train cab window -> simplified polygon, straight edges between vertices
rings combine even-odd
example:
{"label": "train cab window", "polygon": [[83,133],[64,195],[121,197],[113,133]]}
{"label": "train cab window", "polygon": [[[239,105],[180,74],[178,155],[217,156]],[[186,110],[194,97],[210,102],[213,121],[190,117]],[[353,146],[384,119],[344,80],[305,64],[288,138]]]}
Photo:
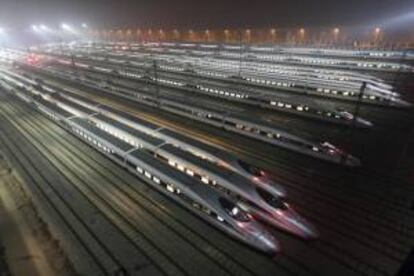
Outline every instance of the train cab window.
{"label": "train cab window", "polygon": [[273,195],[266,191],[260,188],[256,188],[256,189],[258,193],[262,198],[267,203],[273,207],[278,209],[285,210],[287,209],[287,207],[285,203],[281,200],[281,198],[273,196]]}
{"label": "train cab window", "polygon": [[250,221],[250,217],[249,216],[246,212],[242,210],[232,202],[229,200],[225,198],[219,198],[219,201],[221,205],[228,215],[229,215],[236,220],[242,222],[246,222]]}
{"label": "train cab window", "polygon": [[239,165],[246,171],[253,175],[257,177],[259,177],[263,176],[263,171],[261,169],[241,160],[238,160]]}

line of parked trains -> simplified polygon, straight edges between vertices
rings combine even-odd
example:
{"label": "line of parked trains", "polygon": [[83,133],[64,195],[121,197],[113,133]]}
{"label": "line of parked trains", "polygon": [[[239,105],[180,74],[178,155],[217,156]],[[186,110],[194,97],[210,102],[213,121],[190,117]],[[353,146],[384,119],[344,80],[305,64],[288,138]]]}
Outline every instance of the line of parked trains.
{"label": "line of parked trains", "polygon": [[326,49],[320,48],[313,51],[309,48],[281,48],[275,51],[260,51],[258,46],[249,47],[248,45],[213,45],[193,43],[171,43],[167,42],[155,43],[127,43],[123,42],[111,43],[94,42],[93,46],[107,49],[108,50],[127,50],[138,51],[147,50],[152,52],[161,53],[166,52],[191,54],[197,56],[201,56],[216,55],[222,58],[239,59],[241,54],[247,60],[266,62],[293,64],[300,64],[310,66],[318,65],[322,67],[344,69],[353,69],[365,71],[392,72],[400,70],[408,72],[412,72],[413,68],[405,64],[400,64],[401,61],[410,61],[414,60],[414,55],[412,51],[359,51],[355,50],[351,51],[343,50]]}
{"label": "line of parked trains", "polygon": [[91,76],[80,77],[80,76],[62,72],[61,70],[54,70],[24,65],[23,63],[19,65],[27,70],[51,76],[67,82],[74,83],[90,89],[98,90],[107,94],[131,100],[138,103],[143,104],[210,125],[226,131],[232,132],[271,144],[279,147],[326,161],[342,165],[353,167],[360,166],[361,164],[359,159],[345,152],[326,141],[320,142],[313,142],[294,135],[282,129],[273,126],[260,119],[254,119],[240,113],[223,111],[221,108],[207,107],[195,101],[189,101],[182,98],[173,97],[165,95],[158,96],[152,91],[144,91],[107,83],[103,84],[101,79],[97,79]]}
{"label": "line of parked trains", "polygon": [[[309,56],[330,57],[358,59],[384,60],[399,61],[403,58],[410,60],[414,60],[414,53],[409,51],[399,50],[389,50],[367,49],[342,49],[314,47],[291,47],[271,46],[249,45],[220,44],[190,43],[177,43],[167,42],[153,43],[149,43],[136,44],[132,44],[134,46],[161,47],[178,48],[182,48],[220,50],[232,51],[255,52],[266,52],[275,54],[292,54]],[[115,43],[106,43],[110,45],[121,47],[132,45],[128,43],[122,42],[117,42]]]}
{"label": "line of parked trains", "polygon": [[[139,68],[127,68],[124,66],[101,64],[94,66],[90,63],[72,63],[66,60],[58,59],[58,63],[75,67],[85,71],[111,75],[112,77],[129,79],[166,87],[171,87],[192,93],[196,92],[210,96],[270,109],[334,123],[349,125],[354,122],[354,116],[348,111],[334,108],[330,106],[324,106],[309,99],[299,99],[294,95],[276,95],[272,93],[243,88],[232,88],[215,81],[198,81],[193,79],[189,79],[184,76],[172,76],[169,74],[157,73],[156,79],[151,72],[147,71],[152,65]],[[359,117],[355,121],[356,127],[370,128],[372,123]],[[161,65],[160,68],[166,67]]]}
{"label": "line of parked trains", "polygon": [[65,92],[40,82],[12,72],[2,70],[0,80],[1,87],[18,96],[50,117],[77,136],[135,174],[155,188],[166,194],[196,214],[233,237],[259,250],[269,253],[277,253],[280,249],[280,245],[264,226],[258,223],[256,219],[262,220],[275,227],[305,239],[312,239],[318,236],[317,230],[294,210],[287,202],[284,188],[270,179],[264,171],[225,152],[182,135],[168,128],[164,128],[111,107],[91,101],[78,94]]}
{"label": "line of parked trains", "polygon": [[[110,60],[104,62],[100,61],[98,65],[94,64],[91,60],[97,60],[92,57],[82,58],[83,63],[77,62],[72,63],[70,60],[60,58],[55,61],[61,65],[73,67],[83,71],[109,75],[115,78],[123,78],[155,85],[159,85],[168,88],[175,88],[181,91],[193,93],[199,93],[214,97],[275,110],[279,111],[334,123],[349,125],[354,123],[354,115],[348,111],[334,108],[326,105],[324,106],[310,99],[300,99],[295,95],[278,95],[274,93],[243,88],[232,88],[225,84],[224,85],[218,81],[202,81],[193,79],[189,79],[185,76],[179,75],[171,75],[170,71],[169,73],[158,72],[156,78],[151,70],[152,65],[148,64],[138,67],[132,67],[121,65],[117,61],[111,64]],[[359,117],[355,119],[355,125],[358,127],[368,128],[372,126],[372,123]],[[165,68],[165,65],[160,65],[159,68]]]}
{"label": "line of parked trains", "polygon": [[[227,60],[213,54],[202,57],[188,55],[186,50],[177,50],[173,52],[147,53],[141,50],[136,52],[113,50],[112,46],[89,46],[83,44],[74,46],[65,45],[65,52],[54,47],[34,48],[32,50],[47,53],[73,55],[77,58],[94,58],[98,60],[118,64],[121,60],[128,67],[152,66],[152,60],[165,63],[159,70],[184,75],[191,75],[201,78],[213,79],[247,85],[268,88],[272,88],[274,92],[280,91],[303,94],[308,94],[323,97],[354,101],[361,100],[365,102],[385,105],[406,106],[410,104],[400,98],[398,93],[393,91],[393,87],[377,77],[352,71],[325,69],[317,65],[313,67],[298,65],[278,64],[271,64],[243,59]],[[363,81],[367,84],[359,100]],[[414,71],[409,65],[405,65],[409,70]]]}

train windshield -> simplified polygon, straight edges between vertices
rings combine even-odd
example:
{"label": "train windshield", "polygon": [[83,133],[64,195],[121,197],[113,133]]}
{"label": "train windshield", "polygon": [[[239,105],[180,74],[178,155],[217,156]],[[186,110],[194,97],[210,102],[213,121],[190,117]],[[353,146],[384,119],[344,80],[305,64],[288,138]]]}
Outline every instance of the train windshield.
{"label": "train windshield", "polygon": [[232,202],[229,200],[225,198],[220,198],[219,201],[221,205],[228,215],[229,215],[236,220],[242,222],[248,222],[250,221],[250,217],[246,212],[242,210]]}
{"label": "train windshield", "polygon": [[258,193],[262,198],[267,203],[273,207],[277,209],[286,210],[287,208],[286,204],[285,204],[281,198],[277,197],[266,191],[260,188],[256,188],[256,189]]}
{"label": "train windshield", "polygon": [[259,177],[263,176],[263,171],[261,169],[251,165],[243,161],[239,160],[238,161],[239,165],[246,171],[253,175],[257,177]]}

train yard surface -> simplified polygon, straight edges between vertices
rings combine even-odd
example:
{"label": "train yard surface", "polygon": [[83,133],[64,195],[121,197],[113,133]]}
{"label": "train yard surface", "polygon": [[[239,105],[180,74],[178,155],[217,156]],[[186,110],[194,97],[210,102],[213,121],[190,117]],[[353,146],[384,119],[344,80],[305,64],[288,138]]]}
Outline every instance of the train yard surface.
{"label": "train yard surface", "polygon": [[40,45],[27,51],[20,49],[3,49],[0,65],[0,151],[12,169],[23,181],[24,188],[33,199],[34,205],[75,270],[82,275],[391,275],[409,275],[406,266],[414,244],[414,156],[413,115],[414,59],[410,52],[319,49],[179,43],[82,43]]}

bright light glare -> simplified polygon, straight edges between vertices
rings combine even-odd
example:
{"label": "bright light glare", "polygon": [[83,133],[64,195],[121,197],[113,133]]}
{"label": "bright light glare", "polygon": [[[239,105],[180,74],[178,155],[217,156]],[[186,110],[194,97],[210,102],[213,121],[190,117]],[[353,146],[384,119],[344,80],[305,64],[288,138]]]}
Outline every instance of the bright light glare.
{"label": "bright light glare", "polygon": [[40,29],[45,31],[48,30],[47,26],[43,25],[40,25]]}
{"label": "bright light glare", "polygon": [[89,27],[88,26],[86,23],[82,23],[82,27],[85,28]]}
{"label": "bright light glare", "polygon": [[32,25],[32,30],[36,32],[40,30],[39,29],[38,26],[34,25]]}
{"label": "bright light glare", "polygon": [[62,23],[61,26],[62,29],[70,31],[68,30],[71,30],[71,28],[68,24],[64,23]]}
{"label": "bright light glare", "polygon": [[5,31],[4,29],[0,27],[0,35],[2,35],[6,32]]}

